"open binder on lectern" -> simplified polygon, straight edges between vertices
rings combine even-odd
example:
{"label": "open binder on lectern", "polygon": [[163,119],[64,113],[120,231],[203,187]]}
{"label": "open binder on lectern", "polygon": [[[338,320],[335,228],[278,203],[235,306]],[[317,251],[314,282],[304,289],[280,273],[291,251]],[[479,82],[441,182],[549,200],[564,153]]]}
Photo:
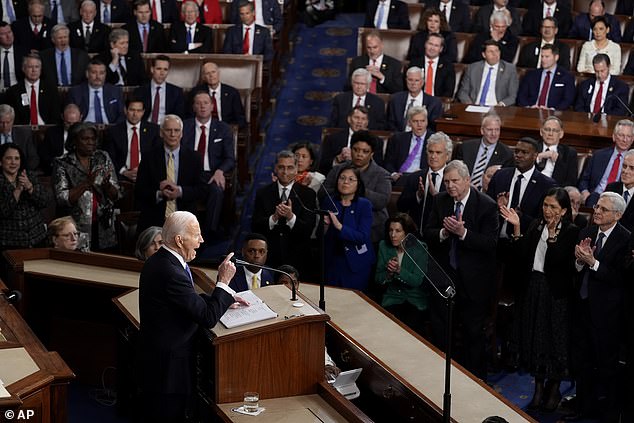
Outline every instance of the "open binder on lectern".
{"label": "open binder on lectern", "polygon": [[250,306],[240,306],[236,308],[229,308],[221,318],[220,320],[223,325],[229,329],[253,323],[278,317],[278,314],[274,311],[250,290],[237,293],[241,298],[249,302]]}

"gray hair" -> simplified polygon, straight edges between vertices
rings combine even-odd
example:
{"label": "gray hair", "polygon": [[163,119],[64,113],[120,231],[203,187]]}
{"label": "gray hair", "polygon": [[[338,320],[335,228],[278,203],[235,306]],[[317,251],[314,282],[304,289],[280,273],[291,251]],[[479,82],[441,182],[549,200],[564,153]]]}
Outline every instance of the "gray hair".
{"label": "gray hair", "polygon": [[366,79],[366,80],[369,85],[372,79],[372,76],[370,72],[363,68],[357,68],[352,72],[351,77],[351,82],[356,76],[361,76]]}
{"label": "gray hair", "polygon": [[67,25],[62,23],[63,24],[56,24],[51,30],[51,37],[54,37],[58,32],[63,31],[70,33],[70,31]]}
{"label": "gray hair", "polygon": [[614,128],[614,132],[616,132],[617,128],[622,126],[625,127],[629,127],[633,129],[634,132],[634,122],[628,119],[620,119],[616,124]]}
{"label": "gray hair", "polygon": [[80,5],[80,9],[85,5],[91,5],[97,8],[97,5],[95,1],[91,0],[83,0]]}
{"label": "gray hair", "polygon": [[109,43],[114,43],[121,39],[125,37],[129,39],[129,35],[128,31],[122,28],[117,28],[112,30],[109,36]]}
{"label": "gray hair", "polygon": [[626,203],[623,197],[619,194],[612,192],[604,192],[600,195],[599,199],[603,198],[607,198],[611,203],[614,211],[623,214],[626,208]]}
{"label": "gray hair", "polygon": [[200,13],[199,8],[197,4],[194,0],[184,0],[181,7],[181,11],[187,6],[192,6],[196,12],[197,16]]}
{"label": "gray hair", "polygon": [[178,235],[185,236],[189,225],[198,221],[195,215],[186,211],[175,211],[167,217],[162,229],[163,240],[164,244],[171,246],[175,246],[175,237]]}
{"label": "gray hair", "polygon": [[407,70],[406,75],[417,72],[421,77],[423,75],[423,71],[420,67],[414,66],[412,66]]}
{"label": "gray hair", "polygon": [[504,21],[508,27],[512,24],[512,19],[508,10],[497,10],[490,14],[489,22],[492,26],[496,21]]}
{"label": "gray hair", "polygon": [[574,186],[568,185],[570,186],[565,186],[564,189],[570,194],[576,193],[580,195],[580,192],[578,188]]}
{"label": "gray hair", "polygon": [[562,120],[559,117],[555,116],[548,116],[542,123],[542,127],[548,122],[553,121],[557,122],[560,128],[563,129],[564,125]]}
{"label": "gray hair", "polygon": [[407,113],[407,120],[409,121],[414,116],[418,114],[424,114],[426,119],[428,116],[428,112],[426,106],[422,105],[424,106],[414,106],[410,107]]}
{"label": "gray hair", "polygon": [[452,160],[452,161],[448,163],[444,171],[445,176],[448,172],[455,170],[457,171],[460,177],[464,178],[468,178],[470,175],[469,170],[466,164],[461,160]]}
{"label": "gray hair", "polygon": [[134,254],[138,259],[143,261],[147,259],[145,255],[145,251],[152,243],[157,234],[161,233],[163,229],[158,226],[151,226],[142,231],[137,240]]}
{"label": "gray hair", "polygon": [[15,118],[15,112],[12,106],[11,106],[7,104],[0,104],[0,117],[8,115],[13,119]]}
{"label": "gray hair", "polygon": [[626,158],[634,155],[634,149],[631,149],[623,153],[623,160],[627,159]]}
{"label": "gray hair", "polygon": [[297,156],[291,150],[285,149],[277,153],[276,158],[276,164],[280,159],[287,158],[292,158],[294,161],[295,165],[297,165]]}
{"label": "gray hair", "polygon": [[481,126],[484,126],[486,122],[486,121],[493,120],[497,121],[500,125],[501,127],[502,122],[500,116],[494,112],[489,112],[483,117],[481,122]]}
{"label": "gray hair", "polygon": [[169,115],[165,115],[163,122],[161,126],[161,128],[162,130],[165,124],[168,120],[175,120],[179,123],[181,131],[183,128],[183,122],[181,118],[177,115],[173,114],[167,114]]}
{"label": "gray hair", "polygon": [[427,142],[427,148],[433,144],[443,144],[449,157],[450,157],[453,149],[453,144],[451,139],[448,135],[441,131],[435,133],[430,136]]}

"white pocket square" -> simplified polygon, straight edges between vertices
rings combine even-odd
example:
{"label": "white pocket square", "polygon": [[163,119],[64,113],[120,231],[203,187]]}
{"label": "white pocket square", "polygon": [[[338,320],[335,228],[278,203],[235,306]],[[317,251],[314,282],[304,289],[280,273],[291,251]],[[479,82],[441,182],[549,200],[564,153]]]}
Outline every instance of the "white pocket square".
{"label": "white pocket square", "polygon": [[562,83],[557,83],[556,82],[555,87],[562,87],[565,85]]}
{"label": "white pocket square", "polygon": [[223,139],[221,138],[217,138],[212,141],[215,143],[217,143],[223,141]]}

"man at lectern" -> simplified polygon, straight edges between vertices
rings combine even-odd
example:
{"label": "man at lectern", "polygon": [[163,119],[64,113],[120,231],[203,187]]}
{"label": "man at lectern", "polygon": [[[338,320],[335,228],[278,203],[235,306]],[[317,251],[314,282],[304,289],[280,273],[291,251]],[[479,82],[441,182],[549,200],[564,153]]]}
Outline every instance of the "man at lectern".
{"label": "man at lectern", "polygon": [[178,211],[171,214],[166,220],[162,230],[164,245],[146,261],[141,273],[139,287],[139,299],[142,373],[141,386],[143,392],[142,417],[145,422],[185,422],[190,411],[194,381],[194,339],[199,326],[211,328],[234,302],[247,303],[235,296],[235,292],[228,285],[236,270],[230,259],[233,254],[229,254],[219,267],[216,287],[211,294],[197,295],[192,275],[187,263],[195,258],[197,249],[203,241],[198,221],[193,214],[183,211]]}

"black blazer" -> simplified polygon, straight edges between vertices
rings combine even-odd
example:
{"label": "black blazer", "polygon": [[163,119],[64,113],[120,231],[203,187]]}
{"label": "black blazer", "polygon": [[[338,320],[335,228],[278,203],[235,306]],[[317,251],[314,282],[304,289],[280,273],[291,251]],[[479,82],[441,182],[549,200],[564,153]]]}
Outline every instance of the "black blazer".
{"label": "black blazer", "polygon": [[143,51],[143,42],[137,26],[137,21],[131,21],[125,24],[122,28],[127,30],[129,34],[129,50],[140,53],[159,53],[168,51],[168,46],[165,35],[164,29],[162,24],[151,19],[149,23],[148,40],[148,46],[147,51]]}
{"label": "black blazer", "polygon": [[[477,34],[469,45],[469,49],[465,54],[463,58],[463,63],[470,64],[482,60],[482,46],[485,41],[491,38],[489,31]],[[514,35],[507,29],[506,33],[498,43],[500,48],[501,59],[509,63],[513,63],[519,43],[518,37]]]}
{"label": "black blazer", "polygon": [[[520,49],[520,53],[518,59],[517,67],[536,68],[540,58],[541,44],[541,40],[528,43]],[[558,66],[564,67],[566,70],[570,70],[570,49],[568,45],[558,40],[560,39],[555,39],[554,45],[559,48],[560,53],[559,54]]]}
{"label": "black blazer", "polygon": [[[425,56],[425,42],[428,35],[428,30],[423,30],[418,32],[411,37],[408,51],[406,59],[412,61]],[[444,37],[445,41],[444,47],[439,56],[450,63],[457,62],[457,41],[453,32],[449,31],[441,31],[441,35]]]}
{"label": "black blazer", "polygon": [[[237,124],[240,128],[244,128],[247,124],[244,107],[238,90],[232,86],[222,83],[221,84],[220,106],[221,108],[221,120],[229,124]],[[201,91],[206,92],[210,92],[210,89],[208,85],[204,83],[193,88],[190,92],[186,103],[187,105],[186,115],[189,117],[193,116],[192,106],[193,102],[193,98],[195,94]]]}
{"label": "black blazer", "polygon": [[[404,116],[407,105],[408,91],[402,91],[392,95],[388,104],[387,115],[387,129],[393,131],[404,131],[407,124],[406,118]],[[442,104],[439,98],[435,96],[430,96],[423,93],[423,97],[422,104],[427,107],[428,117],[428,127],[435,130],[435,120],[441,116],[442,112]]]}
{"label": "black blazer", "polygon": [[[410,215],[416,224],[420,233],[424,235],[424,230],[429,218],[433,205],[434,198],[428,190],[424,195],[428,198],[418,203],[416,194],[418,190],[419,178],[423,177],[423,183],[425,183],[429,169],[426,163],[423,169],[408,175],[403,175],[402,178],[406,178],[403,190],[397,201],[397,207],[398,211],[406,213]],[[444,183],[440,183],[440,192],[446,191]],[[423,211],[423,205],[425,206]]]}
{"label": "black blazer", "polygon": [[[38,98],[38,110],[40,115],[46,124],[53,124],[59,122],[61,117],[61,103],[58,92],[57,87],[46,79],[40,79]],[[15,124],[30,124],[30,108],[28,105],[24,106],[22,102],[22,95],[25,94],[30,98],[30,89],[28,93],[24,79],[7,89],[4,96],[5,102],[13,107],[15,111]]]}
{"label": "black blazer", "polygon": [[[103,96],[102,100],[109,124],[117,123],[123,121],[125,117],[124,112],[124,102],[121,88],[107,83],[103,87]],[[71,87],[66,100],[66,104],[74,103],[78,105],[83,117],[85,119],[89,111],[89,87],[87,81],[79,85]]]}
{"label": "black blazer", "polygon": [[[628,113],[623,104],[628,104],[629,89],[627,84],[614,75],[612,75],[606,92],[605,86],[603,93],[605,100],[603,106],[603,112],[609,115],[627,116]],[[593,91],[596,79],[594,76],[579,83],[577,89],[577,95],[574,110],[580,112],[590,112]],[[613,96],[618,96],[622,100],[620,102]],[[609,94],[613,97],[608,98]]]}
{"label": "black blazer", "polygon": [[80,20],[72,22],[68,25],[70,33],[70,43],[71,47],[84,50],[89,53],[101,53],[110,50],[109,35],[111,31],[110,27],[95,20],[91,25],[91,36],[88,44],[86,46],[85,37],[85,26],[81,19]]}
{"label": "black blazer", "polygon": [[[232,130],[230,126],[224,122],[216,120],[211,120],[208,138],[208,142],[206,152],[207,153],[211,172],[220,169],[224,172],[229,172],[235,168],[234,138]],[[182,147],[194,150],[196,140],[194,139],[196,131],[194,117],[184,121]],[[197,154],[201,164],[201,169],[203,169],[203,159]]]}
{"label": "black blazer", "polygon": [[[24,78],[24,74],[22,70],[22,64],[23,58],[29,51],[24,47],[14,42],[13,47],[14,70],[16,77],[18,81]],[[4,49],[0,48],[0,59],[4,61]],[[1,83],[0,81],[0,86],[4,87],[4,82],[3,78]],[[44,72],[44,68],[42,71]]]}
{"label": "black blazer", "polygon": [[[348,128],[347,116],[353,108],[352,104],[354,95],[351,90],[338,94],[333,100],[330,121],[328,125],[330,127]],[[382,130],[386,128],[385,103],[381,98],[368,92],[365,99],[365,106],[369,112],[368,118],[369,118],[368,128],[371,130]]]}
{"label": "black blazer", "polygon": [[[469,7],[464,2],[456,1],[452,3],[449,24],[452,32],[469,32],[472,26]],[[441,10],[440,0],[433,0],[426,3],[428,7],[433,7],[439,10]]]}
{"label": "black blazer", "polygon": [[[77,85],[86,80],[86,69],[90,59],[87,53],[81,48],[75,48],[71,47],[71,61],[65,65],[70,66],[71,76],[70,85]],[[63,85],[58,79],[55,56],[56,52],[55,48],[51,48],[43,51],[40,54],[42,65],[43,76],[53,85]]]}
{"label": "black blazer", "polygon": [[[441,56],[439,60],[434,78],[434,96],[439,97],[446,97],[453,98],[455,87],[455,80],[456,76],[453,64],[445,59]],[[408,67],[416,66],[422,69],[426,75],[428,65],[424,56],[411,60]],[[425,75],[422,80],[425,81]]]}
{"label": "black blazer", "polygon": [[[493,4],[491,3],[480,6],[473,19],[473,24],[471,32],[481,33],[483,32],[488,33],[490,26],[490,17],[493,11]],[[516,8],[509,5],[507,8],[511,14],[512,22],[511,26],[508,29],[513,35],[518,36],[521,32],[521,18]]]}
{"label": "black blazer", "polygon": [[[391,94],[403,90],[403,75],[401,71],[402,67],[402,63],[394,58],[384,54],[381,65],[381,72],[385,78],[383,83],[380,83],[377,79],[377,93],[387,93]],[[369,57],[366,55],[354,57],[350,65],[349,73],[345,88],[347,90],[351,90],[350,78],[353,71],[359,68],[364,68],[369,65]]]}
{"label": "black blazer", "polygon": [[[124,23],[129,21],[133,16],[133,15],[128,6],[128,1],[124,0],[112,0],[111,3],[110,15],[111,22],[118,23]],[[101,23],[101,10],[103,9],[103,5],[101,0],[96,0],[97,6],[97,14],[95,20]]]}
{"label": "black blazer", "polygon": [[[543,12],[543,1],[531,3],[522,20],[522,25],[523,35],[532,36],[540,36],[540,29]],[[558,30],[557,36],[565,39],[572,24],[571,5],[565,0],[563,1],[558,1],[556,9],[554,10],[553,17],[557,20]]]}
{"label": "black blazer", "polygon": [[[576,186],[578,179],[578,170],[577,151],[572,147],[561,143],[557,145],[558,158],[555,163],[552,176],[559,186]],[[536,164],[537,169],[541,171],[544,167],[546,163],[543,161]],[[541,140],[538,145],[538,152],[543,151],[543,143]]]}
{"label": "black blazer", "polygon": [[46,175],[50,175],[52,168],[52,162],[54,158],[60,157],[65,153],[64,144],[64,125],[63,123],[47,129],[45,135],[43,142],[39,143],[37,147],[38,154],[40,158],[40,166]]}
{"label": "black blazer", "polygon": [[[182,88],[166,82],[165,114],[174,114],[182,118],[184,117],[184,97]],[[148,83],[136,88],[134,92],[134,97],[144,103],[145,109],[143,119],[146,120],[151,116],[153,105],[151,91],[151,83]]]}
{"label": "black blazer", "polygon": [[341,131],[333,133],[325,137],[320,148],[319,171],[322,174],[326,176],[333,166],[332,163],[335,157],[340,153],[342,148],[346,147],[348,143],[349,130],[346,129]]}
{"label": "black blazer", "polygon": [[[129,152],[128,145],[127,120],[118,124],[114,125],[108,127],[105,139],[104,138],[103,148],[110,156],[114,165],[115,171],[118,173],[125,167]],[[139,142],[141,154],[141,160],[153,149],[161,145],[158,125],[142,120],[138,126],[137,132],[139,136]],[[119,179],[123,176],[119,174]]]}
{"label": "black blazer", "polygon": [[189,50],[186,42],[187,32],[187,28],[184,22],[179,21],[171,25],[169,38],[170,42],[169,51],[176,53],[182,53],[186,52],[195,53],[212,53],[212,29],[202,24],[198,23],[194,31],[194,37],[192,42],[197,43],[203,43],[200,47],[190,50]]}
{"label": "black blazer", "polygon": [[45,16],[41,25],[37,36],[34,35],[30,25],[30,20],[28,16],[18,19],[11,24],[15,39],[15,43],[19,44],[28,51],[33,50],[40,51],[52,47],[51,36],[50,32],[52,28],[52,26],[49,18]]}
{"label": "black blazer", "polygon": [[[145,67],[145,62],[141,57],[139,52],[130,49],[125,57],[126,73],[124,79],[124,86],[135,86],[143,84],[148,79]],[[107,51],[99,55],[98,57],[106,66],[106,82],[115,86],[119,80],[119,76],[117,72],[111,70],[109,65],[112,60],[112,56],[109,49]]]}
{"label": "black blazer", "polygon": [[[634,202],[630,199],[629,203],[619,222],[622,225],[631,232],[634,232]],[[624,185],[621,181],[611,183],[606,186],[605,192],[614,192],[620,195],[623,195],[624,189]]]}
{"label": "black blazer", "polygon": [[[453,159],[462,160],[467,166],[471,174],[473,171],[479,148],[482,139],[476,139],[467,140],[460,144],[456,145],[453,154]],[[486,167],[497,165],[501,165],[502,167],[513,166],[513,153],[508,146],[507,146],[500,141],[498,141],[494,150],[493,154]]]}
{"label": "black blazer", "polygon": [[[386,152],[383,162],[383,166],[389,173],[399,172],[400,167],[406,160],[409,154],[410,144],[412,141],[412,131],[407,132],[399,132],[392,135],[387,144]],[[430,130],[427,130],[423,138],[423,143],[421,151],[421,160],[418,166],[422,169],[427,167],[426,147],[428,138],[434,132]]]}
{"label": "black blazer", "polygon": [[[271,61],[273,57],[273,53],[272,42],[269,29],[265,27],[255,24],[252,52],[255,55],[263,55],[263,60],[266,62]],[[227,30],[223,46],[222,52],[226,54],[243,54],[243,42],[242,25],[234,25]]]}
{"label": "black blazer", "polygon": [[[407,4],[399,0],[392,0],[390,4],[390,8],[386,15],[388,29],[405,29],[409,30],[410,28],[409,14]],[[370,0],[366,2],[366,15],[365,22],[363,26],[367,28],[374,28],[374,19],[377,11],[379,0]]]}

